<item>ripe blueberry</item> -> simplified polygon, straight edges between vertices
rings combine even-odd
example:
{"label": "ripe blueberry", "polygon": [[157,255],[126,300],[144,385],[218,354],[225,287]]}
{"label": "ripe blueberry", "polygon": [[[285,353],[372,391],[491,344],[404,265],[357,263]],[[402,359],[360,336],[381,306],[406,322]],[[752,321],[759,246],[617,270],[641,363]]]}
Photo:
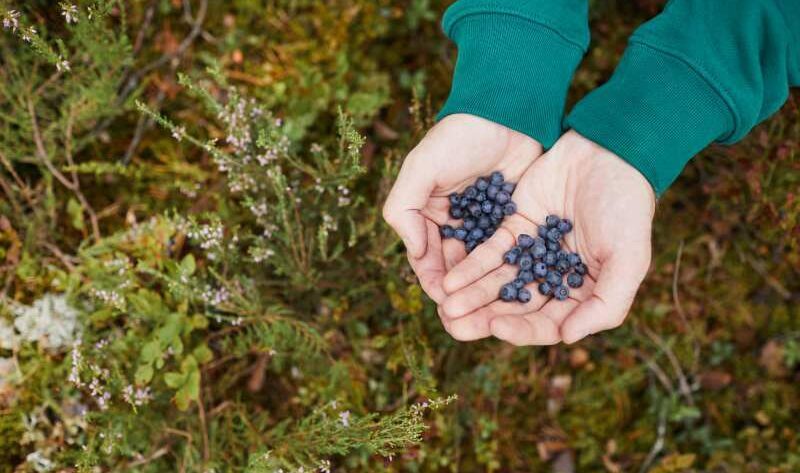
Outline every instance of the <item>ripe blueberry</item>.
{"label": "ripe blueberry", "polygon": [[539,293],[545,296],[548,296],[552,294],[552,287],[549,283],[545,282],[543,282],[538,285],[538,289]]}
{"label": "ripe blueberry", "polygon": [[478,191],[475,186],[468,186],[465,190],[463,195],[470,199],[475,199],[478,193]]}
{"label": "ripe blueberry", "polygon": [[491,184],[500,186],[504,181],[504,177],[503,174],[499,171],[495,171],[491,173],[490,178]]}
{"label": "ripe blueberry", "polygon": [[457,206],[459,205],[461,196],[457,193],[454,192],[449,195],[449,201],[451,206]]}
{"label": "ripe blueberry", "polygon": [[479,240],[483,238],[484,234],[483,230],[479,228],[473,228],[470,232],[468,236],[469,240]]}
{"label": "ripe blueberry", "polygon": [[549,252],[546,252],[543,258],[543,262],[548,266],[552,266],[556,264],[557,260],[556,253],[551,251],[547,251]]}
{"label": "ripe blueberry", "polygon": [[513,194],[516,185],[513,183],[509,182],[505,182],[501,187],[501,189],[509,194]]}
{"label": "ripe blueberry", "polygon": [[558,229],[554,228],[552,228],[548,230],[547,235],[547,239],[554,242],[558,242],[561,238],[562,237],[561,233]]}
{"label": "ripe blueberry", "polygon": [[469,231],[462,227],[458,227],[454,232],[454,236],[457,240],[461,241],[465,241],[467,238]]}
{"label": "ripe blueberry", "polygon": [[563,278],[562,274],[558,271],[549,271],[545,277],[546,282],[550,283],[553,287],[561,284]]}
{"label": "ripe blueberry", "polygon": [[523,279],[522,279],[518,277],[512,281],[513,286],[518,290],[524,287],[526,283]]}
{"label": "ripe blueberry", "polygon": [[463,227],[468,230],[470,230],[474,229],[477,225],[477,221],[473,218],[468,217],[463,219]]}
{"label": "ripe blueberry", "polygon": [[494,207],[493,203],[487,200],[487,201],[482,202],[481,207],[482,212],[486,214],[491,214]]}
{"label": "ripe blueberry", "polygon": [[566,286],[562,285],[558,285],[558,286],[554,288],[553,293],[554,297],[559,301],[563,301],[567,299],[569,295],[569,290]]}
{"label": "ripe blueberry", "polygon": [[557,270],[561,272],[562,273],[566,273],[570,268],[570,266],[568,261],[565,257],[564,259],[557,259],[557,262],[555,266]]}
{"label": "ripe blueberry", "polygon": [[529,248],[533,245],[534,241],[532,237],[530,235],[526,234],[520,234],[517,238],[517,242],[520,247],[525,248]]}
{"label": "ripe blueberry", "polygon": [[527,270],[531,268],[533,264],[533,258],[528,254],[522,254],[519,258],[518,263],[520,268],[524,270]]}
{"label": "ripe blueberry", "polygon": [[488,216],[482,215],[484,216],[479,217],[477,221],[477,224],[478,228],[485,229],[483,230],[488,229],[491,225],[491,221]]}
{"label": "ripe blueberry", "polygon": [[561,248],[561,244],[557,241],[546,240],[546,247],[548,251],[558,252]]}
{"label": "ripe blueberry", "polygon": [[465,244],[465,249],[467,253],[470,253],[481,243],[477,240],[468,240]]}
{"label": "ripe blueberry", "polygon": [[492,217],[496,218],[501,220],[504,216],[503,208],[499,205],[495,205],[492,211]]}
{"label": "ripe blueberry", "polygon": [[505,216],[510,216],[516,213],[517,209],[516,203],[512,202],[507,202],[503,207],[503,212]]}
{"label": "ripe blueberry", "polygon": [[532,297],[531,293],[528,289],[524,288],[522,288],[518,290],[517,296],[517,300],[522,303],[526,303],[530,301]]}
{"label": "ripe blueberry", "polygon": [[584,263],[579,263],[575,265],[574,269],[575,273],[576,273],[583,276],[584,275],[588,274],[588,269]]}
{"label": "ripe blueberry", "polygon": [[510,194],[504,191],[499,191],[495,197],[495,201],[500,204],[505,204],[510,201]]}
{"label": "ripe blueberry", "polygon": [[583,277],[577,273],[573,272],[574,273],[570,273],[567,277],[567,283],[570,287],[574,288],[578,288],[582,286],[583,284]]}
{"label": "ripe blueberry", "polygon": [[440,230],[440,233],[441,237],[446,239],[453,238],[455,230],[451,225],[443,225]]}
{"label": "ripe blueberry", "polygon": [[557,227],[558,223],[560,222],[560,218],[558,216],[554,215],[548,215],[546,218],[545,222],[547,227],[549,228],[553,228]]}
{"label": "ripe blueberry", "polygon": [[580,257],[577,253],[571,253],[567,255],[567,258],[569,262],[571,267],[573,267],[581,263],[582,261]]}
{"label": "ripe blueberry", "polygon": [[459,207],[451,207],[449,210],[449,214],[452,218],[456,219],[460,219],[463,218],[464,213],[462,209]]}
{"label": "ripe blueberry", "polygon": [[533,275],[536,279],[540,279],[544,278],[547,274],[548,270],[546,265],[542,262],[536,262],[533,266]]}
{"label": "ripe blueberry", "polygon": [[471,202],[468,207],[468,210],[471,215],[475,217],[479,217],[482,213],[481,208],[481,204],[480,204],[476,202]]}
{"label": "ripe blueberry", "polygon": [[496,230],[494,227],[491,226],[485,230],[485,235],[487,238],[493,236]]}
{"label": "ripe blueberry", "polygon": [[474,199],[477,202],[481,203],[487,200],[487,196],[486,196],[485,192],[479,192]]}
{"label": "ripe blueberry", "polygon": [[529,284],[535,280],[535,276],[533,272],[530,270],[521,270],[518,274],[518,278],[522,279],[525,283],[525,284]]}
{"label": "ripe blueberry", "polygon": [[472,200],[467,197],[463,195],[462,196],[460,200],[459,205],[462,209],[466,209],[472,202]]}
{"label": "ripe blueberry", "polygon": [[499,296],[503,301],[510,302],[516,299],[518,290],[510,283],[501,287]]}
{"label": "ripe blueberry", "polygon": [[556,228],[563,234],[569,233],[572,230],[573,226],[572,222],[568,219],[561,219]]}
{"label": "ripe blueberry", "polygon": [[475,187],[480,191],[484,191],[489,187],[489,183],[488,179],[484,177],[481,177],[476,180]]}
{"label": "ripe blueberry", "polygon": [[537,229],[537,233],[540,238],[545,239],[546,239],[548,230],[549,229],[545,226],[539,226]]}
{"label": "ripe blueberry", "polygon": [[497,195],[500,190],[500,187],[496,185],[491,185],[487,188],[486,192],[488,200],[495,200],[495,199]]}
{"label": "ripe blueberry", "polygon": [[522,252],[518,247],[515,247],[505,253],[503,260],[505,263],[513,265],[516,264]]}
{"label": "ripe blueberry", "polygon": [[539,259],[543,258],[547,251],[547,250],[544,244],[539,244],[537,243],[532,246],[531,250],[531,254],[535,259]]}

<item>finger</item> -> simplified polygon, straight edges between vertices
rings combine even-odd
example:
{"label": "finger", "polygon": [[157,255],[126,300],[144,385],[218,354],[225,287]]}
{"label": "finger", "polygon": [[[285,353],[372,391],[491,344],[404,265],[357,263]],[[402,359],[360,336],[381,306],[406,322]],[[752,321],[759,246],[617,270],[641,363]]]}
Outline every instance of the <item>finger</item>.
{"label": "finger", "polygon": [[516,278],[518,269],[509,265],[504,265],[499,268],[491,272],[485,277],[447,297],[442,305],[444,315],[450,318],[455,318],[464,316],[498,299],[500,288]]}
{"label": "finger", "polygon": [[383,215],[388,224],[398,233],[405,245],[409,256],[416,258],[420,258],[425,254],[427,245],[427,235],[425,219],[420,212],[424,207],[436,184],[429,175],[420,175],[413,171],[415,167],[412,161],[409,157],[402,168],[383,208]]}
{"label": "finger", "polygon": [[523,316],[513,315],[502,315],[492,319],[490,323],[490,330],[492,335],[499,339],[517,346],[536,345],[551,345],[559,343],[561,339],[558,326],[550,318],[540,315]]}
{"label": "finger", "polygon": [[464,342],[482,339],[491,336],[489,325],[491,318],[485,315],[473,314],[457,319],[449,319],[442,315],[441,309],[439,314],[446,331],[456,340]]}
{"label": "finger", "polygon": [[422,288],[437,304],[442,303],[446,297],[442,285],[443,278],[446,272],[442,250],[442,243],[439,234],[438,226],[433,222],[425,220],[428,248],[423,257],[419,258],[414,258],[408,254],[408,260],[419,280]]}
{"label": "finger", "polygon": [[504,253],[515,245],[515,235],[505,227],[500,227],[491,238],[478,246],[462,261],[450,270],[445,277],[443,286],[446,293],[451,294],[481,279],[494,270],[502,266]]}
{"label": "finger", "polygon": [[598,274],[593,293],[574,310],[563,323],[561,333],[563,340],[567,343],[573,343],[591,334],[604,330],[615,328],[622,324],[632,304],[637,291],[646,274],[650,259],[649,243],[638,250],[615,251],[602,265]]}
{"label": "finger", "polygon": [[463,242],[453,239],[442,241],[443,256],[445,264],[445,268],[448,272],[459,263],[465,259],[467,255],[464,244]]}

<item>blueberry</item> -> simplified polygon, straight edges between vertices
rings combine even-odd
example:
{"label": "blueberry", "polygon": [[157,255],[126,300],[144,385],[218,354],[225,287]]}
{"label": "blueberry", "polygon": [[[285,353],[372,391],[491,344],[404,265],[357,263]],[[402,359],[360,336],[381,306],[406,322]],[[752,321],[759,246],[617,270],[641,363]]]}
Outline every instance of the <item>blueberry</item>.
{"label": "blueberry", "polygon": [[474,200],[479,203],[482,203],[487,200],[486,194],[483,192],[479,192],[476,196]]}
{"label": "blueberry", "polygon": [[548,229],[546,226],[539,226],[537,229],[537,233],[540,238],[545,239],[547,235]]}
{"label": "blueberry", "polygon": [[588,274],[588,269],[584,263],[579,263],[574,266],[574,272],[582,276]]}
{"label": "blueberry", "polygon": [[465,249],[467,253],[471,253],[480,243],[479,241],[475,240],[470,240],[465,243]]}
{"label": "blueberry", "polygon": [[474,240],[479,240],[483,238],[484,234],[483,230],[479,228],[473,228],[470,232],[468,236],[469,239]]}
{"label": "blueberry", "polygon": [[522,278],[517,277],[510,283],[518,290],[524,287],[526,283]]}
{"label": "blueberry", "polygon": [[526,288],[522,288],[518,290],[517,296],[517,300],[522,303],[526,303],[530,301],[532,297],[532,295],[530,291]]}
{"label": "blueberry", "polygon": [[462,209],[466,209],[472,202],[472,200],[467,197],[463,195],[462,196],[460,200],[459,205]]}
{"label": "blueberry", "polygon": [[518,292],[511,282],[501,287],[499,296],[503,301],[510,302],[515,300]]}
{"label": "blueberry", "polygon": [[517,243],[520,247],[525,248],[529,248],[533,245],[534,241],[532,237],[530,235],[526,234],[520,234],[517,238]]}
{"label": "blueberry", "polygon": [[464,214],[463,211],[460,207],[451,207],[449,210],[449,215],[454,219],[462,219]]}
{"label": "blueberry", "polygon": [[477,225],[477,222],[475,218],[466,217],[463,222],[463,226],[466,230],[470,230],[474,229]]}
{"label": "blueberry", "polygon": [[440,229],[440,233],[441,237],[446,239],[453,238],[455,230],[452,226],[448,225],[443,225]]}
{"label": "blueberry", "polygon": [[481,203],[481,209],[484,214],[491,214],[494,207],[493,203],[487,200]]}
{"label": "blueberry", "polygon": [[565,260],[566,260],[568,256],[568,252],[562,249],[558,249],[560,250],[556,250],[556,256],[558,260],[564,259]]}
{"label": "blueberry", "polygon": [[540,244],[536,243],[532,246],[531,250],[531,254],[535,259],[539,259],[543,258],[547,251],[547,250],[544,244]]}
{"label": "blueberry", "polygon": [[500,204],[504,204],[510,201],[510,194],[504,191],[499,191],[495,197],[495,201]]}
{"label": "blueberry", "polygon": [[519,257],[518,263],[520,268],[524,270],[530,269],[532,267],[533,263],[533,258],[528,254],[523,254],[523,255]]}
{"label": "blueberry", "polygon": [[549,228],[553,228],[557,227],[558,223],[560,222],[560,218],[558,216],[552,215],[548,215],[546,218],[545,222],[547,227]]}
{"label": "blueberry", "polygon": [[562,285],[559,285],[554,288],[553,293],[554,297],[559,301],[563,301],[567,299],[569,295],[569,290],[566,286]]}
{"label": "blueberry", "polygon": [[574,267],[581,263],[582,261],[580,257],[577,253],[571,253],[567,255],[567,258],[569,262],[571,267]]}
{"label": "blueberry", "polygon": [[522,252],[518,247],[515,247],[505,253],[503,259],[505,263],[513,265],[516,264]]}
{"label": "blueberry", "polygon": [[458,227],[454,232],[454,238],[460,241],[464,241],[466,240],[469,233],[469,231],[462,227]]}
{"label": "blueberry", "polygon": [[557,241],[553,241],[547,240],[546,245],[547,250],[550,251],[557,252],[562,249],[561,248],[561,244]]}
{"label": "blueberry", "polygon": [[485,229],[483,230],[488,229],[491,225],[491,221],[488,216],[482,215],[484,216],[479,217],[477,221],[477,224],[478,228]]}
{"label": "blueberry", "polygon": [[471,215],[475,217],[479,217],[482,213],[481,208],[481,204],[480,204],[476,202],[471,202],[468,207],[468,210]]}
{"label": "blueberry", "polygon": [[480,191],[484,191],[489,187],[489,183],[488,179],[484,177],[481,177],[477,179],[475,183],[475,187]]}
{"label": "blueberry", "polygon": [[562,274],[558,271],[549,271],[545,277],[546,282],[550,283],[553,287],[561,284],[563,278]]}
{"label": "blueberry", "polygon": [[544,238],[540,237],[536,237],[535,239],[534,237],[534,245],[540,245],[544,246],[546,241]]}
{"label": "blueberry", "polygon": [[568,260],[565,258],[563,259],[558,259],[556,265],[555,264],[556,269],[562,273],[567,273],[565,272],[569,271],[570,267]]}
{"label": "blueberry", "polygon": [[578,288],[582,286],[583,284],[583,277],[577,273],[573,272],[574,273],[570,273],[567,277],[567,283],[570,287],[574,288]]}
{"label": "blueberry", "polygon": [[494,201],[497,195],[500,190],[500,187],[496,185],[491,185],[487,188],[486,192],[487,198]]}
{"label": "blueberry", "polygon": [[451,205],[451,206],[455,206],[459,205],[461,197],[459,194],[454,192],[449,195],[449,201]]}
{"label": "blueberry", "polygon": [[552,294],[552,287],[549,283],[545,282],[543,282],[538,285],[538,289],[539,293],[545,296],[548,296]]}
{"label": "blueberry", "polygon": [[493,171],[490,176],[490,180],[491,184],[499,186],[500,185],[504,182],[504,177],[502,173],[498,171]]}
{"label": "blueberry", "polygon": [[492,223],[492,225],[496,227],[500,225],[503,219],[503,217],[498,217],[494,215],[490,215],[490,220]]}
{"label": "blueberry", "polygon": [[507,202],[503,207],[503,211],[504,215],[509,216],[515,214],[517,210],[517,205],[513,202]]}
{"label": "blueberry", "polygon": [[493,208],[491,216],[495,218],[500,219],[504,218],[504,214],[502,206],[498,205],[497,205]]}
{"label": "blueberry", "polygon": [[563,234],[569,233],[572,230],[573,226],[572,222],[568,219],[561,219],[556,228]]}
{"label": "blueberry", "polygon": [[536,262],[533,266],[532,273],[533,271],[533,276],[537,279],[541,279],[546,276],[548,271],[546,265],[542,262]]}
{"label": "blueberry", "polygon": [[475,186],[468,186],[465,190],[463,194],[465,196],[470,199],[475,199],[478,193],[478,191]]}
{"label": "blueberry", "polygon": [[529,270],[521,270],[518,274],[518,278],[524,280],[525,284],[529,284],[535,280],[535,276],[533,272]]}
{"label": "blueberry", "polygon": [[490,226],[490,227],[485,230],[485,235],[487,238],[487,239],[493,235],[495,235],[494,234],[496,230],[495,228]]}
{"label": "blueberry", "polygon": [[552,228],[548,231],[547,235],[547,239],[554,242],[558,242],[561,238],[562,237],[561,233],[558,229],[554,228]]}
{"label": "blueberry", "polygon": [[505,182],[501,187],[502,190],[510,194],[513,194],[516,185],[513,183],[509,182]]}
{"label": "blueberry", "polygon": [[551,251],[547,251],[549,252],[546,252],[542,260],[548,266],[552,266],[556,264],[557,260],[556,253]]}

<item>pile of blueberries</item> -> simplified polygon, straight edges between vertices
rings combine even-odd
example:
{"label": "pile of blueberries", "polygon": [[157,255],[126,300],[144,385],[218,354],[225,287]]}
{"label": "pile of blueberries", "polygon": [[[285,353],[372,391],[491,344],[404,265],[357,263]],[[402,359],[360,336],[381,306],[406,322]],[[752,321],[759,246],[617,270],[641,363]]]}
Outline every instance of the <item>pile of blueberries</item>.
{"label": "pile of blueberries", "polygon": [[538,290],[543,296],[551,296],[560,301],[566,300],[569,295],[569,288],[580,288],[583,284],[583,278],[589,271],[578,254],[565,251],[561,245],[562,238],[573,229],[572,221],[553,215],[548,215],[544,225],[538,226],[538,237],[532,237],[526,234],[520,234],[517,239],[517,245],[504,254],[504,263],[517,265],[520,269],[516,278],[502,287],[499,296],[501,300],[508,302],[517,301],[525,303],[531,300],[532,295],[525,286],[535,281],[539,281]]}
{"label": "pile of blueberries", "polygon": [[514,183],[506,182],[501,172],[495,171],[489,176],[478,178],[473,185],[468,186],[462,193],[453,193],[449,195],[450,208],[449,213],[452,218],[458,220],[463,220],[462,225],[456,228],[450,225],[443,225],[440,229],[440,233],[443,238],[454,238],[465,243],[465,248],[468,254],[493,235],[506,216],[513,215],[517,209],[511,197],[515,187]]}

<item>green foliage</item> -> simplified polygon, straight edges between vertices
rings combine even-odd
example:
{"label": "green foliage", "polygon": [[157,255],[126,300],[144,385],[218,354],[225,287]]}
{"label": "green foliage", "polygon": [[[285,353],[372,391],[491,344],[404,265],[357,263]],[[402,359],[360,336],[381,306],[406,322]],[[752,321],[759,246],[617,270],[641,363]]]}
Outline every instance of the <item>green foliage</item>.
{"label": "green foliage", "polygon": [[[21,2],[0,0],[0,19],[9,23],[0,39],[0,471],[221,471],[250,472],[341,471],[394,472],[548,471],[571,457],[578,471],[799,471],[797,425],[800,316],[798,297],[800,201],[796,198],[800,119],[796,98],[743,144],[704,152],[659,204],[653,267],[626,326],[573,347],[512,349],[496,342],[455,343],[441,329],[435,308],[415,282],[397,238],[381,221],[379,208],[404,156],[427,128],[449,85],[453,54],[437,24],[447,2],[243,0]],[[646,0],[634,2],[593,2],[593,48],[575,79],[574,99],[610,75],[629,32],[664,3]]]}

